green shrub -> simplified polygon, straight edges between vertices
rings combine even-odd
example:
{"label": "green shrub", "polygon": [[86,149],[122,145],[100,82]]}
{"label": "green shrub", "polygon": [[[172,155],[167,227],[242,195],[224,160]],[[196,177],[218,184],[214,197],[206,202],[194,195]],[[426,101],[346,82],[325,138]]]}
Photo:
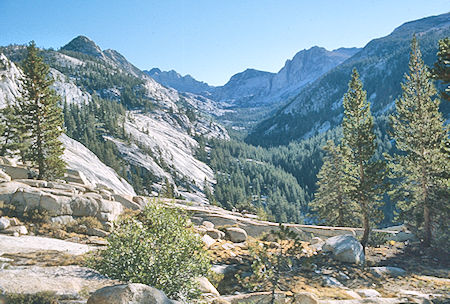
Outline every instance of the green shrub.
{"label": "green shrub", "polygon": [[207,275],[210,266],[208,256],[201,241],[188,226],[188,218],[178,209],[164,207],[162,204],[155,202],[150,204],[139,214],[134,217],[126,218],[117,223],[118,227],[111,234],[108,238],[109,245],[89,262],[90,266],[111,278],[129,282],[146,284],[164,291],[170,298],[195,298],[200,294],[193,278]]}
{"label": "green shrub", "polygon": [[375,247],[379,247],[382,245],[386,244],[387,240],[387,235],[384,233],[380,232],[376,232],[372,231],[369,237],[368,244],[371,246]]}
{"label": "green shrub", "polygon": [[58,304],[57,298],[55,294],[50,292],[40,292],[35,294],[12,294],[0,295],[0,303],[3,303],[2,300],[8,304]]}

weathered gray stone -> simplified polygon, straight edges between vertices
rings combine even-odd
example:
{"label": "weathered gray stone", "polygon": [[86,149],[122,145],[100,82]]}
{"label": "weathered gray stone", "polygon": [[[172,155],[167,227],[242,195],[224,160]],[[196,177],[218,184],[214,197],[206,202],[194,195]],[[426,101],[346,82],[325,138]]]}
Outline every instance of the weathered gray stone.
{"label": "weathered gray stone", "polygon": [[203,235],[201,239],[206,246],[209,247],[213,245],[216,241],[216,240],[210,237],[210,236],[206,234],[204,235]]}
{"label": "weathered gray stone", "polygon": [[316,296],[313,294],[307,292],[303,292],[301,293],[296,293],[294,294],[292,304],[318,304],[319,302]]}
{"label": "weathered gray stone", "polygon": [[22,225],[20,226],[11,226],[3,230],[0,230],[0,232],[8,235],[12,235],[16,236],[23,235],[27,235],[28,233],[28,231],[26,227]]}
{"label": "weathered gray stone", "polygon": [[67,225],[75,222],[75,220],[72,216],[68,215],[63,215],[61,216],[52,217],[50,220],[53,224],[54,223],[62,225]]}
{"label": "weathered gray stone", "polygon": [[203,221],[202,224],[206,229],[210,230],[214,229],[214,224],[211,222],[207,221]]}
{"label": "weathered gray stone", "polygon": [[11,202],[15,204],[19,211],[24,211],[30,209],[38,208],[40,204],[40,200],[43,193],[43,192],[37,189],[33,188],[23,189],[24,188],[20,188],[12,195]]}
{"label": "weathered gray stone", "polygon": [[195,279],[195,280],[198,284],[199,290],[203,293],[209,293],[217,296],[221,296],[220,295],[216,288],[211,284],[207,278],[203,277],[200,277]]}
{"label": "weathered gray stone", "polygon": [[89,192],[82,195],[85,197],[90,198],[97,200],[99,200],[103,199],[101,195],[98,193],[93,192]]}
{"label": "weathered gray stone", "polygon": [[4,165],[17,166],[17,159],[9,157],[4,156],[0,156],[0,164]]}
{"label": "weathered gray stone", "polygon": [[392,267],[388,266],[389,267],[371,267],[370,269],[373,274],[379,277],[386,276],[391,276],[393,277],[402,276],[406,275],[406,271],[404,269],[396,267]]}
{"label": "weathered gray stone", "polygon": [[0,182],[7,182],[11,181],[11,177],[2,170],[0,168]]}
{"label": "weathered gray stone", "polygon": [[414,234],[410,232],[401,231],[396,234],[390,237],[388,237],[389,240],[393,240],[399,242],[411,241],[415,241],[418,240],[417,236]]}
{"label": "weathered gray stone", "polygon": [[331,287],[345,287],[340,281],[333,277],[329,276],[323,276],[323,282],[324,286]]}
{"label": "weathered gray stone", "polygon": [[311,246],[312,245],[324,242],[321,238],[317,237],[313,237],[310,242]]}
{"label": "weathered gray stone", "polygon": [[208,235],[214,239],[218,240],[220,239],[224,239],[225,237],[225,233],[222,231],[215,229],[210,229],[212,230],[207,230],[206,233]]}
{"label": "weathered gray stone", "polygon": [[123,207],[128,209],[135,210],[140,210],[142,209],[140,205],[137,203],[133,201],[134,196],[130,196],[119,194],[113,194],[112,197],[116,201],[122,204]]}
{"label": "weathered gray stone", "polygon": [[5,217],[1,217],[0,220],[0,230],[3,230],[8,228],[9,226],[10,228],[10,221],[9,219]]}
{"label": "weathered gray stone", "polygon": [[[88,268],[76,266],[68,266],[46,267],[31,266],[29,267],[12,267],[8,269],[4,269],[0,271],[0,286],[2,286],[2,291],[9,293],[28,293],[30,294],[45,291],[54,292],[64,298],[71,298],[82,293],[89,294],[106,285],[114,284],[115,282]],[[17,240],[25,239],[27,237],[21,237]]]}
{"label": "weathered gray stone", "polygon": [[364,264],[365,260],[365,257],[362,245],[351,235],[340,235],[327,239],[323,247],[324,252],[331,251],[335,259],[344,262],[358,264]]}
{"label": "weathered gray stone", "polygon": [[40,188],[47,187],[47,181],[43,180],[27,179],[18,179],[15,181],[20,182],[26,184],[32,187],[36,187]]}
{"label": "weathered gray stone", "polygon": [[70,207],[71,199],[72,198],[65,196],[58,196],[51,194],[47,193],[43,193],[40,198],[40,208],[41,208],[49,212],[50,215],[56,215],[54,216],[63,215],[70,215],[72,214],[71,205]]}
{"label": "weathered gray stone", "polygon": [[172,304],[173,302],[167,298],[163,292],[155,288],[142,284],[125,284],[121,285],[115,285],[102,288],[94,292],[88,299],[87,304]]}
{"label": "weathered gray stone", "polygon": [[212,265],[211,270],[212,271],[215,273],[220,274],[225,274],[231,272],[235,272],[237,269],[236,265],[231,265],[224,264],[220,265]]}
{"label": "weathered gray stone", "polygon": [[103,199],[108,200],[114,200],[112,196],[111,192],[107,191],[109,190],[104,189],[100,189],[100,195],[101,195]]}
{"label": "weathered gray stone", "polygon": [[66,180],[68,182],[72,182],[77,183],[83,185],[90,185],[90,184],[87,179],[83,172],[76,170],[71,169],[67,169],[65,174],[64,176],[64,180]]}
{"label": "weathered gray stone", "polygon": [[34,171],[24,167],[15,166],[3,164],[4,165],[0,165],[0,169],[2,169],[6,174],[10,176],[12,180],[19,179],[25,179],[32,178],[38,175],[35,171]]}
{"label": "weathered gray stone", "polygon": [[108,236],[108,233],[106,231],[96,228],[87,228],[87,235],[94,236],[103,237],[103,238]]}
{"label": "weathered gray stone", "polygon": [[47,187],[50,188],[55,189],[68,191],[74,193],[78,192],[77,191],[77,189],[75,186],[65,183],[57,182],[53,181],[51,182],[47,182]]}
{"label": "weathered gray stone", "polygon": [[74,196],[70,202],[70,208],[71,206],[73,216],[96,216],[100,209],[98,201],[94,199],[89,197],[79,196]]}
{"label": "weathered gray stone", "polygon": [[235,227],[229,227],[224,230],[226,230],[225,233],[227,238],[234,243],[236,243],[245,242],[247,239],[247,234],[245,230],[241,228]]}
{"label": "weathered gray stone", "polygon": [[138,204],[141,210],[142,209],[148,204],[148,199],[144,198],[146,197],[138,196],[134,196],[132,199],[132,201]]}
{"label": "weathered gray stone", "polygon": [[27,189],[31,188],[31,187],[25,184],[19,182],[13,181],[10,182],[0,183],[0,201],[2,201],[6,203],[10,203],[13,196],[15,192],[16,192],[20,189]]}
{"label": "weathered gray stone", "polygon": [[373,289],[359,289],[355,291],[357,292],[356,293],[360,295],[361,297],[366,298],[381,297],[381,294],[377,291]]}
{"label": "weathered gray stone", "polygon": [[[270,304],[271,302],[272,296],[271,292],[254,292],[256,293],[241,294],[232,296],[224,297],[222,298],[232,304],[251,304],[255,303],[262,304]],[[275,304],[285,304],[286,300],[286,295],[280,292],[276,292],[275,297]]]}

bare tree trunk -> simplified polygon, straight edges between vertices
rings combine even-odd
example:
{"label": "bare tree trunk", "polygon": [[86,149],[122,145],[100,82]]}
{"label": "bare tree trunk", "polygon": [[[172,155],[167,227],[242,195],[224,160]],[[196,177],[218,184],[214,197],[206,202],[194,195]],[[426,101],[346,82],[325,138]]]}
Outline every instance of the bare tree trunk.
{"label": "bare tree trunk", "polygon": [[424,227],[425,231],[424,240],[424,246],[429,247],[431,246],[432,233],[431,228],[431,219],[430,210],[428,206],[426,204],[424,207]]}
{"label": "bare tree trunk", "polygon": [[364,204],[363,207],[366,210],[363,210],[363,230],[364,228],[363,236],[361,242],[362,245],[365,253],[366,250],[365,250],[368,243],[370,231],[370,225],[368,213],[366,204]]}

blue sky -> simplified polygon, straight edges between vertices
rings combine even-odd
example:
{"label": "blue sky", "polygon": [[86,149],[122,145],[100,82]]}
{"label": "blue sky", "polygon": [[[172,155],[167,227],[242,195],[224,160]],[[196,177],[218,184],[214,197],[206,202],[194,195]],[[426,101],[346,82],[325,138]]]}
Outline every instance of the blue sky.
{"label": "blue sky", "polygon": [[450,8],[449,0],[291,0],[226,0],[222,1],[206,0],[140,0],[0,0],[0,46],[15,43],[23,44],[35,39],[37,46],[59,48],[78,35],[85,35],[92,39],[103,49],[111,48],[118,51],[139,68],[144,69],[158,67],[164,70],[174,69],[182,74],[190,74],[197,79],[216,85],[224,84],[234,74],[248,68],[276,72],[300,50],[316,45],[331,49],[342,47],[362,47],[372,39],[387,35],[396,27],[407,21],[448,12]]}

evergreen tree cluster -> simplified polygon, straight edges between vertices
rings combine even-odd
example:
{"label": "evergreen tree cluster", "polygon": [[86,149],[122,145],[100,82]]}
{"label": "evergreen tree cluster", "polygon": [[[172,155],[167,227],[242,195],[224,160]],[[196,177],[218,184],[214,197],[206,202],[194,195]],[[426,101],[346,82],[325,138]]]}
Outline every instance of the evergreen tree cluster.
{"label": "evergreen tree cluster", "polygon": [[[423,239],[428,246],[433,238],[430,231],[443,231],[448,228],[449,202],[449,150],[448,127],[444,125],[439,102],[432,81],[432,76],[423,62],[416,39],[413,39],[410,57],[410,70],[402,85],[403,95],[396,102],[396,110],[373,117],[363,85],[355,69],[352,75],[348,90],[344,97],[344,116],[342,126],[298,142],[292,142],[288,145],[269,148],[251,146],[237,140],[200,142],[197,157],[210,165],[216,173],[217,181],[214,192],[208,191],[209,200],[229,209],[257,210],[262,207],[274,220],[293,222],[319,222],[327,225],[360,226],[364,227],[363,245],[367,245],[371,228],[405,221],[423,231]],[[445,77],[448,70],[446,39],[440,41],[437,67],[433,71],[436,78],[440,80],[443,94],[449,84]],[[448,238],[448,233],[436,233],[436,237],[443,239]],[[299,211],[301,215],[292,215]]]}
{"label": "evergreen tree cluster", "polygon": [[379,221],[380,207],[387,188],[386,180],[388,176],[387,166],[390,170],[391,198],[396,201],[401,219],[422,230],[422,235],[425,246],[431,246],[433,231],[443,231],[444,238],[440,232],[439,236],[447,245],[449,240],[447,229],[448,225],[450,188],[449,178],[450,160],[448,151],[449,135],[449,126],[445,125],[439,107],[441,100],[437,97],[431,74],[422,59],[417,40],[414,36],[411,45],[409,70],[402,85],[402,96],[395,102],[396,110],[390,117],[392,129],[390,133],[395,142],[397,152],[392,155],[386,155],[387,160],[376,160],[375,155],[376,144],[373,129],[373,118],[358,73],[354,69],[348,91],[344,97],[343,139],[338,149],[331,144],[326,147],[328,154],[324,159],[324,163],[318,175],[318,190],[312,203],[312,207],[322,219],[335,224],[341,217],[343,212],[356,212],[364,229],[362,241],[363,246],[367,245],[371,226]]}
{"label": "evergreen tree cluster", "polygon": [[24,163],[29,162],[38,169],[38,179],[52,179],[59,178],[64,175],[66,163],[61,159],[64,148],[58,137],[62,134],[64,121],[60,104],[60,98],[51,87],[54,82],[49,73],[50,69],[39,54],[34,42],[31,42],[27,48],[27,54],[22,64],[24,75],[22,82],[21,97],[14,103],[9,104],[2,112],[0,118],[1,155],[12,155],[19,154]]}

